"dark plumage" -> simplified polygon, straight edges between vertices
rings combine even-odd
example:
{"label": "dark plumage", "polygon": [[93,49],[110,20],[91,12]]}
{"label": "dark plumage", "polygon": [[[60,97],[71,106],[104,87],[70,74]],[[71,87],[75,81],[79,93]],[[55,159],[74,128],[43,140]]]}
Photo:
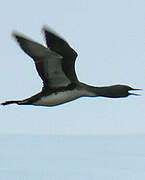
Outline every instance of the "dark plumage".
{"label": "dark plumage", "polygon": [[100,96],[104,97],[115,98],[119,98],[126,97],[130,95],[139,95],[129,91],[132,90],[141,90],[139,89],[134,89],[129,86],[125,85],[116,85],[101,87],[96,87],[85,84],[79,81],[76,74],[75,69],[75,61],[77,57],[77,54],[70,46],[65,40],[56,33],[48,28],[44,27],[43,30],[45,37],[47,47],[44,46],[32,40],[31,40],[20,34],[15,32],[13,35],[19,44],[23,51],[31,57],[34,61],[37,71],[43,82],[43,87],[41,92],[29,98],[22,100],[12,100],[2,103],[2,105],[13,104],[11,103],[16,103],[20,105],[28,104],[32,105],[53,106],[65,103],[76,99],[83,96],[96,97]]}

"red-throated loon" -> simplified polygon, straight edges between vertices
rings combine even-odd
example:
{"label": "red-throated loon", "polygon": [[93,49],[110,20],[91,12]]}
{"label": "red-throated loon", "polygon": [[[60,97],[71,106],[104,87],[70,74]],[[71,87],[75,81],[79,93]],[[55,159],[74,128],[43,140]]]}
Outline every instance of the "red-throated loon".
{"label": "red-throated loon", "polygon": [[23,51],[27,54],[34,60],[37,71],[43,82],[43,87],[41,92],[29,98],[22,100],[12,100],[1,103],[4,105],[15,103],[19,105],[32,105],[49,106],[53,106],[65,103],[76,99],[83,96],[88,97],[96,97],[100,96],[112,98],[119,98],[126,97],[130,95],[140,95],[128,91],[133,90],[139,90],[126,85],[116,85],[100,87],[94,87],[83,83],[78,80],[75,70],[75,61],[77,57],[77,53],[70,46],[65,40],[56,33],[48,28],[44,27],[43,30],[45,37],[47,47],[44,46],[36,42],[31,40],[20,34],[15,32],[13,35],[16,39]]}

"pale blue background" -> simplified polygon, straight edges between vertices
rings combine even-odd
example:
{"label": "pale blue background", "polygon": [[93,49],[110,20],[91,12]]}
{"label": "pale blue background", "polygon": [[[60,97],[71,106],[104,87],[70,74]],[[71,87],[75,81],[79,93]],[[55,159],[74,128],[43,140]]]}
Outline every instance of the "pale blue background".
{"label": "pale blue background", "polygon": [[33,135],[29,136],[25,135],[5,135],[0,137],[0,179],[5,180],[75,180],[139,180],[145,180],[145,146],[144,142],[145,136],[139,135],[132,136],[127,135],[115,136],[104,135],[98,136],[53,136]]}
{"label": "pale blue background", "polygon": [[0,36],[0,102],[12,99],[22,99],[30,96],[38,92],[42,88],[42,83],[35,69],[33,62],[19,47],[11,36],[13,30],[19,31],[44,44],[44,38],[41,29],[43,25],[48,25],[65,38],[79,54],[76,63],[76,69],[79,79],[89,84],[96,85],[127,84],[135,88],[142,88],[143,90],[140,97],[131,96],[124,99],[90,98],[82,98],[67,104],[51,108],[46,107],[24,106],[11,105],[9,106],[0,106],[0,179],[5,180],[95,180],[145,180],[145,115],[145,43],[145,0],[83,0],[49,0],[39,1],[30,0],[21,1],[15,0],[11,1],[7,0],[0,2],[0,17],[1,21]]}
{"label": "pale blue background", "polygon": [[[0,79],[1,85],[0,92],[0,102],[11,99],[22,99],[30,96],[36,93],[41,89],[42,83],[36,72],[35,67],[32,60],[26,55],[22,51],[11,36],[12,30],[17,30],[38,41],[44,43],[44,39],[41,30],[43,25],[47,25],[51,27],[66,39],[73,47],[77,51],[79,55],[76,62],[76,70],[80,80],[93,85],[108,85],[121,83],[131,85],[132,87],[145,89],[145,1],[141,0],[123,0],[119,1],[111,0],[104,0],[100,1],[92,0],[74,0],[32,1],[2,1],[0,6],[1,28],[1,39],[0,43],[1,55],[0,65],[1,73]],[[88,98],[82,98],[67,104],[51,108],[27,106],[21,106],[13,105],[5,107],[0,106],[0,118],[1,120],[0,133],[12,133],[47,134],[55,135],[56,134],[70,135],[83,134],[116,134],[145,133],[145,115],[144,111],[145,99],[144,91],[142,91],[140,97],[135,97],[131,96],[125,99]]]}

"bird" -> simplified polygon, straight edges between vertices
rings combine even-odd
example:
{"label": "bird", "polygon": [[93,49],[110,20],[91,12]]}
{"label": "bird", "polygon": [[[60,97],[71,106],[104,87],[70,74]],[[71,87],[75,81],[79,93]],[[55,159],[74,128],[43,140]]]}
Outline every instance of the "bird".
{"label": "bird", "polygon": [[135,95],[137,96],[141,94],[137,94],[129,91],[140,90],[142,89],[136,89],[131,87],[127,85],[118,84],[109,86],[92,86],[84,83],[79,80],[76,74],[75,67],[75,61],[78,55],[76,51],[72,48],[66,40],[49,27],[45,26],[42,28],[45,38],[46,44],[45,46],[39,43],[34,41],[22,34],[15,31],[12,34],[18,43],[21,48],[26,54],[32,58],[35,64],[38,73],[43,82],[43,86],[41,91],[31,97],[21,100],[9,100],[0,104],[4,105],[13,104],[15,103],[19,105],[24,105],[47,106],[54,106],[66,103],[72,101],[81,97],[95,97],[118,98],[122,98],[127,97],[130,95]]}

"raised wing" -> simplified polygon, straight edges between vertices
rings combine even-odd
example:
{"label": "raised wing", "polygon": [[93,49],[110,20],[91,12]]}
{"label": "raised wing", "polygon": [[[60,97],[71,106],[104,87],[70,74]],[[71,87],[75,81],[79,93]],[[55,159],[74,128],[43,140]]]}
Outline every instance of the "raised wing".
{"label": "raised wing", "polygon": [[34,60],[37,71],[43,81],[44,87],[44,88],[46,87],[50,89],[58,88],[60,87],[64,87],[71,83],[71,82],[67,77],[63,71],[62,68],[62,56],[54,52],[40,44],[29,39],[18,33],[13,33],[13,35],[16,39],[20,46],[26,54],[27,54]]}
{"label": "raised wing", "polygon": [[72,49],[68,43],[55,32],[53,31],[49,28],[44,27],[43,30],[45,34],[45,37],[48,48],[49,48],[53,51],[54,51],[59,54],[63,57],[62,63],[62,67],[64,72],[68,78],[72,81],[78,81],[77,76],[75,70],[75,61],[77,57],[77,53]]}

